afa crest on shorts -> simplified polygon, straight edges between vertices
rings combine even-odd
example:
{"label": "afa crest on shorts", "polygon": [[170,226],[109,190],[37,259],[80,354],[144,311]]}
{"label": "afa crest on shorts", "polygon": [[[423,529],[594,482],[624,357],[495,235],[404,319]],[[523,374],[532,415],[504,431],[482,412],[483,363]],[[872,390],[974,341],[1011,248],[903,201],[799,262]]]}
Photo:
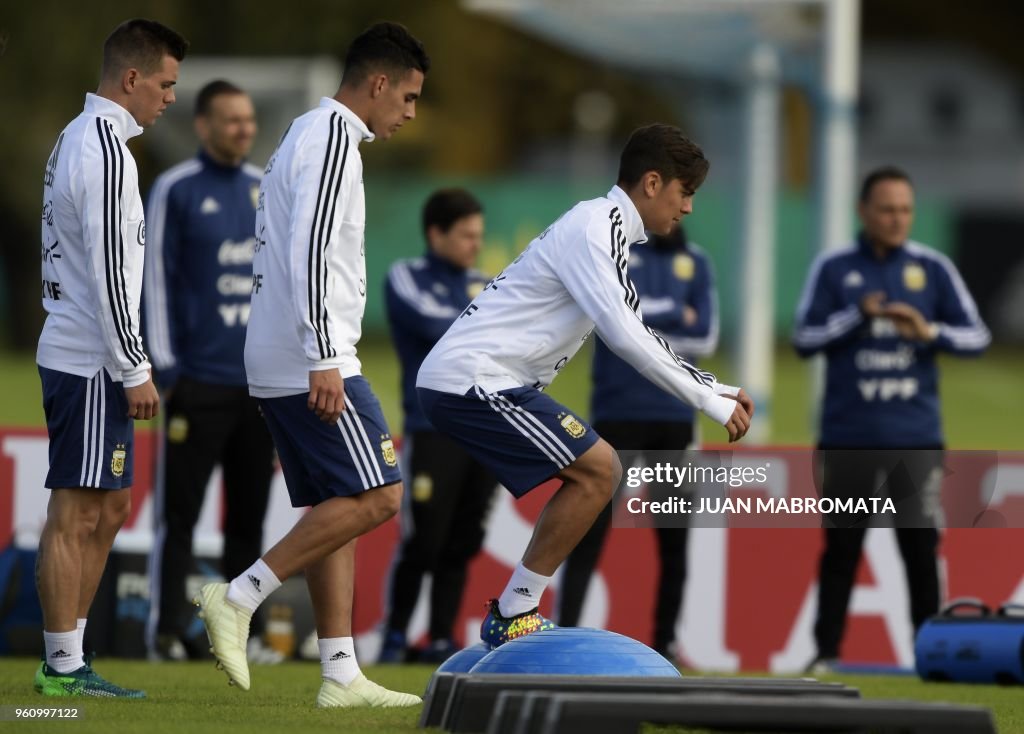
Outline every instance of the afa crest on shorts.
{"label": "afa crest on shorts", "polygon": [[382,440],[380,446],[382,457],[384,461],[388,466],[393,467],[397,466],[397,456],[392,438],[386,436],[382,436]]}
{"label": "afa crest on shorts", "polygon": [[111,466],[111,472],[114,477],[121,477],[124,473],[126,457],[125,444],[117,444],[117,446],[112,453]]}
{"label": "afa crest on shorts", "polygon": [[559,415],[560,424],[572,438],[581,438],[586,432],[586,427],[574,415],[566,413]]}

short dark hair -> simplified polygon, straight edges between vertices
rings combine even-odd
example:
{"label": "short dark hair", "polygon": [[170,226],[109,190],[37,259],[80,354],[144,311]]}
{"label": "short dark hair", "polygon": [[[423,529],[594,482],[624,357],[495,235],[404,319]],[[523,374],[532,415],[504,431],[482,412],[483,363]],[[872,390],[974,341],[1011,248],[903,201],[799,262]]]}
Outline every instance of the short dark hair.
{"label": "short dark hair", "polygon": [[621,155],[618,183],[630,187],[638,183],[645,173],[656,170],[666,182],[677,178],[693,191],[703,183],[709,168],[709,163],[700,147],[686,137],[679,128],[665,124],[656,123],[636,129],[631,135]]}
{"label": "short dark hair", "polygon": [[230,95],[245,94],[244,90],[229,81],[223,80],[214,80],[202,87],[196,98],[194,111],[196,117],[207,116],[210,112],[213,100],[217,97],[223,95]]}
{"label": "short dark hair", "polygon": [[115,28],[105,41],[103,49],[102,76],[106,77],[114,73],[135,67],[145,75],[151,74],[159,69],[165,55],[169,55],[181,62],[184,58],[190,43],[175,31],[156,21],[144,19],[133,19],[124,22]]}
{"label": "short dark hair", "polygon": [[354,40],[349,48],[344,61],[343,83],[357,85],[374,71],[381,71],[390,77],[402,77],[409,71],[414,69],[426,74],[430,67],[430,60],[425,51],[422,43],[411,34],[403,25],[390,22],[380,22],[369,27]]}
{"label": "short dark hair", "polygon": [[431,194],[424,205],[422,215],[422,223],[424,236],[431,226],[436,226],[443,232],[448,232],[455,223],[465,217],[483,212],[483,206],[470,192],[461,188],[449,188],[438,190]]}
{"label": "short dark hair", "polygon": [[895,166],[884,166],[873,170],[866,175],[861,186],[859,202],[866,203],[869,199],[875,185],[883,181],[894,180],[905,181],[908,185],[913,186],[912,182],[908,174],[903,170]]}

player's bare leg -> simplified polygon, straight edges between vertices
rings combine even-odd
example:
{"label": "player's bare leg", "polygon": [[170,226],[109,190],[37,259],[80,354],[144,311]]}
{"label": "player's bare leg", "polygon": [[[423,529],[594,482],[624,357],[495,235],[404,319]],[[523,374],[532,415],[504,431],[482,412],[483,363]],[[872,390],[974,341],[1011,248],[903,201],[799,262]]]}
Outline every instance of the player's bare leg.
{"label": "player's bare leg", "polygon": [[[261,560],[278,584],[301,570],[312,567],[314,575],[337,577],[335,565],[347,557],[344,552],[321,568],[316,567],[359,536],[378,526],[395,515],[400,507],[402,488],[401,482],[365,491],[355,496],[330,498],[313,507],[296,524]],[[218,666],[227,672],[230,683],[245,690],[249,689],[250,682],[246,648],[252,613],[260,601],[255,601],[246,608],[228,599],[228,584],[206,584],[194,600],[201,612]]]}
{"label": "player's bare leg", "polygon": [[352,540],[384,523],[399,511],[402,497],[402,483],[396,483],[366,491],[354,496],[331,498],[315,506],[299,520],[289,533],[264,555],[263,560],[281,581],[325,558]]}
{"label": "player's bare leg", "polygon": [[37,588],[43,613],[45,630],[56,632],[76,630],[79,609],[79,592],[83,578],[83,566],[89,539],[96,529],[101,515],[104,491],[92,489],[58,489],[52,491],[47,510],[47,519],[40,538],[37,572]]}
{"label": "player's bare leg", "polygon": [[521,562],[516,568],[500,598],[491,600],[488,613],[481,626],[481,639],[493,648],[527,634],[554,628],[554,624],[539,613],[540,598],[554,572],[580,541],[612,497],[621,477],[621,466],[616,453],[606,441],[600,440],[557,476],[563,480],[563,485],[549,501],[536,524],[533,535]]}
{"label": "player's bare leg", "polygon": [[[95,594],[116,530],[111,533],[104,524],[105,506],[109,499],[111,506],[107,519],[116,519],[118,507],[127,508],[128,490],[58,489],[51,492],[45,525],[40,540],[36,582],[44,617],[44,629],[48,634],[69,635],[72,653],[67,653],[68,646],[61,646],[66,655],[50,660],[50,650],[35,677],[34,688],[45,696],[90,696],[122,698],[145,698],[145,692],[119,687],[105,680],[83,662],[76,619],[87,616],[89,603]],[[88,594],[88,601],[83,600],[83,593]]]}
{"label": "player's bare leg", "polygon": [[422,701],[418,696],[386,689],[367,679],[360,670],[355,655],[351,621],[352,617],[356,540],[352,540],[337,550],[307,567],[305,573],[316,622],[321,656],[322,682],[315,704],[321,708],[344,707],[397,707],[418,705]]}
{"label": "player's bare leg", "polygon": [[111,549],[117,534],[130,515],[131,505],[130,489],[104,491],[99,518],[94,531],[88,538],[83,548],[81,578],[77,614],[78,618],[86,618],[98,588]]}
{"label": "player's bare leg", "polygon": [[521,561],[527,569],[544,576],[551,576],[581,540],[612,497],[621,477],[622,469],[616,451],[602,438],[573,463],[558,473],[564,484],[548,502],[536,524],[531,540]]}

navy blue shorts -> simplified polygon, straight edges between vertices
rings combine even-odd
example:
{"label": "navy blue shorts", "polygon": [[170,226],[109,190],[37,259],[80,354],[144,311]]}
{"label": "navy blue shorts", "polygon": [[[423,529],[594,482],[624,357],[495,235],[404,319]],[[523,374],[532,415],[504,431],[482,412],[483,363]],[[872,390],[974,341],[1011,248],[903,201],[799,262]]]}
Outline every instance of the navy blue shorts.
{"label": "navy blue shorts", "polygon": [[437,430],[454,438],[475,458],[494,473],[502,484],[517,498],[522,496],[572,463],[596,443],[599,437],[589,424],[547,395],[533,388],[523,387],[488,393],[476,385],[463,396],[417,387],[419,399],[427,417]]}
{"label": "navy blue shorts", "polygon": [[86,488],[117,490],[131,487],[133,476],[134,419],[128,417],[128,404],[122,384],[113,382],[105,368],[89,379],[39,366],[49,443],[49,469],[44,486],[51,489]]}
{"label": "navy blue shorts", "polygon": [[345,409],[336,425],[323,422],[307,407],[308,393],[276,398],[259,398],[259,403],[276,447],[293,507],[313,506],[335,496],[351,496],[376,487],[394,484],[401,480],[396,451],[379,403],[365,377],[355,376],[344,379]]}

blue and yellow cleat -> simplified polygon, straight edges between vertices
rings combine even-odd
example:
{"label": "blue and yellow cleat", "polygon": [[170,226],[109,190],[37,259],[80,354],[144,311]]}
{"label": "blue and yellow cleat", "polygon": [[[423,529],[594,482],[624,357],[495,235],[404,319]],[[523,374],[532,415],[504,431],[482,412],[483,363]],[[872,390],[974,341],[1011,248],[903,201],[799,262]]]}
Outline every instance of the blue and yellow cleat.
{"label": "blue and yellow cleat", "polygon": [[67,673],[58,673],[43,662],[40,693],[45,696],[60,697],[92,697],[142,699],[146,697],[145,691],[123,688],[107,681],[92,670],[91,666],[86,665]]}
{"label": "blue and yellow cleat", "polygon": [[488,602],[489,611],[481,626],[481,640],[493,650],[509,641],[539,631],[556,629],[557,625],[541,615],[536,608],[512,617],[503,617],[500,613],[497,599],[493,599]]}

